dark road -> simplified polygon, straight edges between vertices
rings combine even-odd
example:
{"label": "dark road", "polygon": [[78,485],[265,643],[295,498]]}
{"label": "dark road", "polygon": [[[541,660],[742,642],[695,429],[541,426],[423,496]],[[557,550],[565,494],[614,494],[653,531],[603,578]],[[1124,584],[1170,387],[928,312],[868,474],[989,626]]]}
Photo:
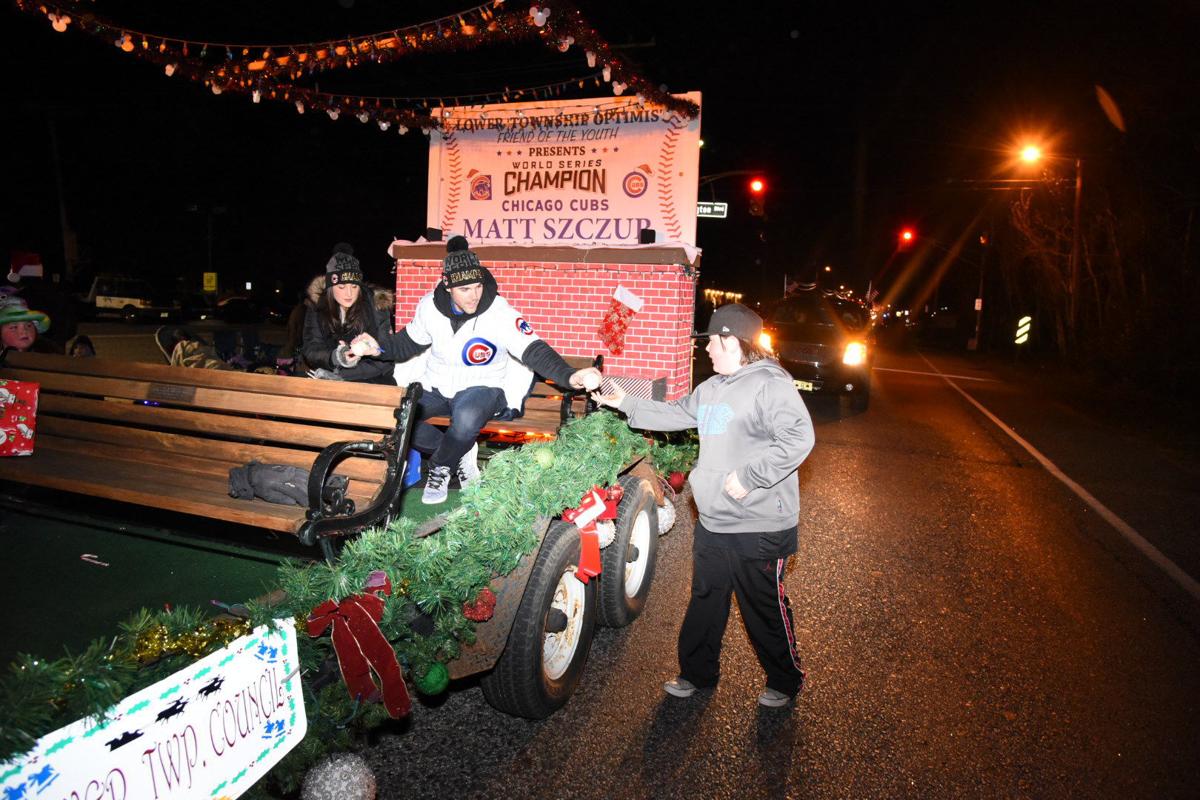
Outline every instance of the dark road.
{"label": "dark road", "polygon": [[[800,548],[787,577],[808,682],[795,707],[775,710],[755,705],[763,679],[736,614],[726,635],[720,687],[682,701],[663,694],[660,684],[675,673],[675,638],[689,591],[692,517],[686,496],[679,500],[680,522],[660,542],[658,571],[646,613],[626,630],[598,629],[582,685],[567,707],[545,722],[510,718],[491,709],[473,683],[456,684],[437,706],[418,706],[406,731],[382,736],[368,755],[384,798],[449,797],[939,797],[1195,797],[1200,739],[1199,600],[1117,531],[1112,518],[1145,539],[1181,574],[1196,576],[1195,512],[1200,473],[1187,449],[1135,430],[1154,421],[1131,418],[1127,427],[1112,426],[999,370],[987,373],[949,356],[886,353],[876,367],[871,408],[860,415],[821,397],[810,402],[819,443],[800,473],[803,503]],[[1083,500],[939,373],[1009,426],[1067,478],[1079,483],[1109,515]]]}

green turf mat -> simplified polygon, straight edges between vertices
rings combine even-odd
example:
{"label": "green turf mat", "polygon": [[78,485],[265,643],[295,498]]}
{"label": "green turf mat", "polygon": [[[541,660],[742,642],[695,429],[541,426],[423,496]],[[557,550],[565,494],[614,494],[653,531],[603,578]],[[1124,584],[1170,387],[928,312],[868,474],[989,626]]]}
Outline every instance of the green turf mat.
{"label": "green turf mat", "polygon": [[139,607],[160,608],[165,604],[210,607],[210,599],[236,603],[262,594],[272,586],[278,559],[261,552],[145,531],[118,531],[62,519],[5,510],[0,532],[6,545],[6,557],[0,560],[0,576],[10,616],[0,648],[0,663],[7,664],[19,652],[57,658],[66,646],[76,652],[94,638],[115,635],[119,623]]}

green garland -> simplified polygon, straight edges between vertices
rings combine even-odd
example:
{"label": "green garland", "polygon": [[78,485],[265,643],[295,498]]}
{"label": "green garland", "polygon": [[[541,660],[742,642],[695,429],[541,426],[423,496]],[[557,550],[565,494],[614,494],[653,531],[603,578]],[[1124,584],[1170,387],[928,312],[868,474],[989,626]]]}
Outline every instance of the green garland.
{"label": "green garland", "polygon": [[657,472],[661,475],[667,476],[675,472],[686,473],[690,471],[698,458],[699,450],[699,438],[695,429],[674,433],[662,433],[653,435],[649,456]]}
{"label": "green garland", "polygon": [[[455,659],[462,645],[474,642],[474,624],[463,615],[462,604],[474,599],[494,576],[508,574],[540,541],[535,525],[539,517],[555,517],[578,502],[588,488],[613,484],[626,464],[649,454],[650,445],[613,412],[597,412],[565,425],[553,442],[503,451],[491,459],[481,481],[463,492],[462,502],[439,532],[421,539],[414,536],[415,524],[403,518],[348,542],[338,565],[292,561],[278,568],[278,587],[286,594],[279,606],[246,601],[250,625],[270,624],[274,618],[295,617],[308,716],[308,735],[270,773],[284,793],[297,789],[306,769],[328,751],[352,749],[355,741],[349,726],[368,729],[388,720],[382,704],[355,705],[339,679],[314,692],[311,681],[329,668],[334,654],[329,636],[313,638],[303,634],[305,618],[317,604],[361,592],[369,573],[383,569],[393,581],[393,595],[387,598],[380,628],[393,645],[401,662],[418,682],[436,665]],[[150,685],[225,645],[230,638],[214,635],[202,652],[169,653],[148,664],[138,657],[140,641],[160,626],[175,635],[199,630],[212,621],[199,610],[180,609],[170,612],[140,612],[111,640],[95,640],[82,654],[49,661],[21,655],[0,682],[0,701],[7,711],[0,725],[0,759],[7,760],[25,753],[43,735],[81,717],[101,715],[126,695]]]}

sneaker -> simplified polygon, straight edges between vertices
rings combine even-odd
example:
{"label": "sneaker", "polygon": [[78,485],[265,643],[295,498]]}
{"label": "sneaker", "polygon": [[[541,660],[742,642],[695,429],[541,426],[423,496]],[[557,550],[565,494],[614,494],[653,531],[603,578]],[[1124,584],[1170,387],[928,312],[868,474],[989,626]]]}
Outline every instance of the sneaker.
{"label": "sneaker", "polygon": [[696,692],[697,688],[693,683],[681,677],[676,677],[664,683],[663,689],[667,693],[675,697],[682,698],[686,698],[691,696]]}
{"label": "sneaker", "polygon": [[789,704],[793,701],[794,697],[774,689],[768,687],[758,696],[758,703],[763,706],[775,708],[785,706]]}
{"label": "sneaker", "polygon": [[422,495],[422,503],[427,504],[441,504],[447,499],[450,474],[450,468],[446,466],[435,466],[430,469]]}
{"label": "sneaker", "polygon": [[472,447],[460,460],[456,471],[458,480],[461,488],[465,488],[479,479],[481,475],[478,465],[478,442],[472,446]]}

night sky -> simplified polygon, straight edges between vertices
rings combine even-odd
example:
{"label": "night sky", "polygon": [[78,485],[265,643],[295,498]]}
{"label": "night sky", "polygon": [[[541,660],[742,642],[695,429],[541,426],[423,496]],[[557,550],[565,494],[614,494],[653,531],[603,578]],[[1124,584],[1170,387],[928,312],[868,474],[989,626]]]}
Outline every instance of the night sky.
{"label": "night sky", "polygon": [[[769,182],[765,220],[748,216],[742,179],[718,181],[700,197],[730,202],[729,219],[699,221],[703,284],[755,293],[830,263],[840,279],[860,289],[886,264],[902,224],[947,241],[1003,212],[1003,193],[964,188],[967,182],[1002,177],[1009,146],[1025,131],[1054,136],[1058,150],[1086,155],[1096,181],[1112,168],[1136,172],[1152,190],[1195,197],[1198,182],[1200,13],[1195,3],[781,4],[598,3],[584,0],[578,5],[606,39],[656,84],[704,93],[701,174],[760,169]],[[390,266],[384,250],[393,237],[414,238],[424,230],[428,140],[417,132],[402,136],[344,118],[335,123],[319,112],[299,116],[288,104],[253,104],[243,95],[215,96],[198,84],[166,78],[160,70],[74,28],[56,34],[41,14],[20,14],[9,2],[3,20],[8,86],[8,247],[41,252],[50,271],[59,271],[63,258],[51,131],[57,143],[62,203],[86,269],[144,274],[163,284],[196,291],[210,256],[225,285],[247,279],[292,293],[324,263],[335,241],[354,243],[371,278],[383,282]],[[458,10],[456,3],[361,0],[148,3],[95,1],[95,12],[133,28],[195,40],[310,41],[392,28]],[[322,78],[321,89],[359,93],[439,95],[555,80],[587,71],[580,51],[565,55],[528,43],[413,60]],[[1112,94],[1127,122],[1126,134],[1114,129],[1095,100],[1096,83]]]}

